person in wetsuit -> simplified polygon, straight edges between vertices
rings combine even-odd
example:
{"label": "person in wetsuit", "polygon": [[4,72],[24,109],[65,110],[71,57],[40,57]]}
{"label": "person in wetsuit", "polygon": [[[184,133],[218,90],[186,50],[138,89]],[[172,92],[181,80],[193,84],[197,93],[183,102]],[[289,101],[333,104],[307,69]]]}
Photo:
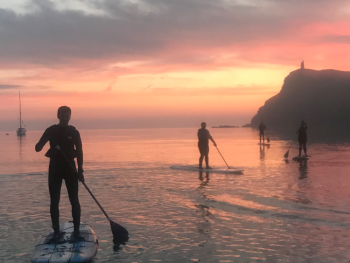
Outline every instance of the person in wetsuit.
{"label": "person in wetsuit", "polygon": [[201,126],[202,128],[198,130],[197,137],[198,135],[198,147],[200,152],[199,165],[200,170],[202,167],[203,158],[205,157],[206,169],[211,169],[211,167],[209,165],[209,156],[208,158],[209,150],[209,141],[210,139],[213,143],[215,147],[217,146],[215,142],[209,132],[206,128],[206,123],[202,121]]}
{"label": "person in wetsuit", "polygon": [[307,150],[306,146],[307,140],[307,126],[305,122],[303,121],[302,120],[301,125],[297,132],[298,133],[299,151],[299,156],[301,156],[302,147],[304,150],[305,156],[307,156]]}
{"label": "person in wetsuit", "polygon": [[[59,224],[59,202],[62,182],[64,179],[72,208],[72,214],[74,226],[74,239],[83,239],[79,233],[81,210],[78,195],[78,181],[84,182],[83,169],[83,157],[82,144],[79,131],[75,127],[68,125],[71,117],[71,110],[68,106],[63,106],[58,109],[57,116],[59,120],[59,124],[53,125],[46,129],[39,141],[35,147],[36,152],[40,152],[48,141],[50,142],[50,148],[45,156],[50,158],[48,178],[48,183],[51,203],[50,204],[50,212],[54,234],[52,240],[54,240],[59,237],[60,233]],[[75,158],[77,158],[78,169],[76,172]],[[56,148],[58,144],[61,151]],[[64,154],[67,158],[67,159],[62,155]]]}
{"label": "person in wetsuit", "polygon": [[264,143],[265,138],[264,138],[266,127],[264,123],[262,121],[259,126],[259,132],[260,130],[259,134],[260,140],[260,145],[261,143],[261,138],[263,138],[263,145]]}

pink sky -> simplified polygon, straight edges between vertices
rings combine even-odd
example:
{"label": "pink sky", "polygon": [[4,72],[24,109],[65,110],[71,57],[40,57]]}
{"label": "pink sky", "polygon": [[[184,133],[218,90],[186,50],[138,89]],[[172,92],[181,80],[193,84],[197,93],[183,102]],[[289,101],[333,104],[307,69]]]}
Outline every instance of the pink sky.
{"label": "pink sky", "polygon": [[18,116],[18,90],[22,89],[23,117],[29,129],[35,130],[55,121],[57,107],[67,105],[73,108],[72,120],[86,128],[169,127],[197,126],[204,119],[215,125],[224,124],[241,125],[250,122],[251,118],[267,99],[279,92],[285,78],[289,72],[298,68],[303,59],[307,68],[320,69],[332,68],[345,71],[350,70],[348,48],[350,41],[350,3],[342,0],[308,0],[303,1],[257,0],[236,1],[224,0],[151,0],[117,1],[107,0],[62,2],[43,0],[28,1],[16,0],[13,5],[0,0],[0,122],[2,131],[16,128]]}

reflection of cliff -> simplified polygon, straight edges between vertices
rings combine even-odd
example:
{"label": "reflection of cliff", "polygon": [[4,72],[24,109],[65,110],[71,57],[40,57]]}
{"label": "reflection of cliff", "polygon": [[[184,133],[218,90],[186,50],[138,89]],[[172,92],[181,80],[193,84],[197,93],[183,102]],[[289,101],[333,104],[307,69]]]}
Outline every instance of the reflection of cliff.
{"label": "reflection of cliff", "polygon": [[296,131],[302,119],[307,122],[309,129],[309,134],[319,138],[326,137],[330,135],[345,135],[350,133],[350,72],[346,72],[333,70],[321,70],[321,71],[306,69],[300,69],[290,73],[285,79],[280,93],[272,97],[266,101],[264,106],[259,109],[257,114],[253,117],[251,123],[252,127],[258,127],[260,122],[263,121],[269,129],[280,132],[292,134]]}

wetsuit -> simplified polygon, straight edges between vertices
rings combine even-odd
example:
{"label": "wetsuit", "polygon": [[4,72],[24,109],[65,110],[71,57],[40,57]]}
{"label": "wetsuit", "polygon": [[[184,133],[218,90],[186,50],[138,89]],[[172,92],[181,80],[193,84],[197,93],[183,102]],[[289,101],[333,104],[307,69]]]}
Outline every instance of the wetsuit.
{"label": "wetsuit", "polygon": [[[213,140],[208,130],[204,128],[200,128],[202,129],[199,129],[197,134],[198,136],[198,146],[200,153],[199,164],[199,168],[203,168],[202,167],[203,158],[205,158],[206,168],[209,169],[209,155],[208,157],[209,151],[209,139]],[[215,141],[214,144],[215,146]]]}
{"label": "wetsuit", "polygon": [[299,155],[301,155],[301,151],[303,147],[305,155],[307,154],[307,150],[306,146],[307,140],[307,126],[305,125],[303,125],[299,128],[298,133],[299,150]]}
{"label": "wetsuit", "polygon": [[259,129],[260,133],[259,132],[260,141],[261,143],[261,137],[263,137],[263,143],[264,141],[264,137],[266,126],[264,124],[260,124],[262,125],[259,125]]}
{"label": "wetsuit", "polygon": [[[78,158],[78,163],[81,167],[83,157],[82,148],[82,144],[79,132],[73,126],[63,127],[59,125],[54,125],[46,129],[38,144],[44,145],[48,141],[50,141],[50,148],[45,155],[50,158],[48,182],[51,203],[50,206],[50,212],[52,221],[52,225],[55,231],[59,228],[59,204],[62,181],[65,180],[66,187],[68,192],[69,198],[72,208],[72,215],[75,230],[79,230],[81,211],[78,195],[78,178],[76,173],[71,166],[72,164],[76,171],[74,158]],[[70,165],[60,151],[54,147],[59,144],[61,150],[70,162]],[[82,170],[82,167],[77,168]]]}
{"label": "wetsuit", "polygon": [[205,129],[201,128],[202,129],[199,129],[197,134],[198,138],[198,147],[201,155],[206,156],[204,155],[208,155],[209,151],[209,140],[211,137],[211,136],[208,130],[204,128]]}

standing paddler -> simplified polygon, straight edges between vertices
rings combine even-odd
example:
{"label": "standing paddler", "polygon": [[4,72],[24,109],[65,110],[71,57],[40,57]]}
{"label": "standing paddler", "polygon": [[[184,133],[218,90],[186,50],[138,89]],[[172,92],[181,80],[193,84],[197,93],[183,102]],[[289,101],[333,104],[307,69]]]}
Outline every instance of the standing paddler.
{"label": "standing paddler", "polygon": [[[82,144],[79,131],[75,127],[68,125],[71,117],[71,110],[68,106],[61,106],[58,110],[57,116],[59,120],[59,124],[53,125],[46,129],[40,140],[35,147],[36,152],[41,151],[46,143],[50,140],[50,148],[45,156],[50,158],[48,182],[51,203],[50,204],[50,212],[54,234],[51,240],[54,242],[60,236],[59,221],[59,203],[62,182],[64,179],[72,208],[72,214],[74,226],[74,235],[71,239],[78,240],[82,240],[79,229],[80,223],[81,210],[78,195],[78,180],[84,182],[83,169],[83,157]],[[72,164],[75,168],[75,158],[77,158],[78,170],[77,174],[72,168]],[[70,163],[69,164],[63,155],[64,154]],[[58,145],[60,150],[55,147]]]}
{"label": "standing paddler", "polygon": [[209,150],[209,141],[210,139],[213,143],[215,147],[217,146],[215,142],[209,132],[206,128],[206,124],[207,123],[203,122],[201,124],[201,129],[199,129],[197,134],[198,138],[198,146],[200,153],[199,164],[199,168],[202,169],[202,166],[203,158],[205,158],[206,168],[207,169],[211,169],[211,167],[209,165],[209,156],[208,158]]}
{"label": "standing paddler", "polygon": [[262,121],[259,126],[259,131],[260,145],[261,143],[261,138],[263,138],[263,145],[264,143],[265,137],[265,133],[266,127],[264,123]]}
{"label": "standing paddler", "polygon": [[301,156],[302,148],[304,151],[306,157],[307,155],[307,149],[306,145],[307,141],[307,126],[305,122],[303,120],[300,127],[296,133],[298,133],[299,151],[299,156]]}

